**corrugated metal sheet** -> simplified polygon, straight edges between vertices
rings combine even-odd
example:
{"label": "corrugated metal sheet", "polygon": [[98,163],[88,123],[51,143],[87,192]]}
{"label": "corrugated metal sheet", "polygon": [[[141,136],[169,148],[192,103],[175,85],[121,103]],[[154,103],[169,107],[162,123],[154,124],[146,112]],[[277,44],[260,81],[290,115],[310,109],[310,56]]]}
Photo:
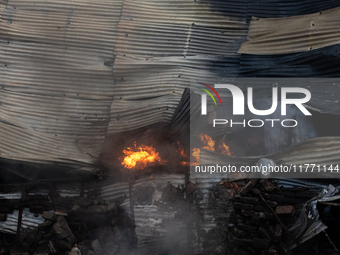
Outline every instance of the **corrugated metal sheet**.
{"label": "corrugated metal sheet", "polygon": [[[131,218],[134,219],[136,228],[138,254],[158,254],[161,252],[171,251],[177,253],[182,252],[191,247],[199,253],[203,251],[202,244],[207,237],[208,231],[221,227],[229,218],[233,210],[232,204],[225,204],[219,208],[212,199],[212,186],[220,183],[221,179],[217,177],[213,179],[207,178],[190,178],[195,185],[195,189],[194,202],[190,202],[187,198],[185,193],[175,193],[172,201],[167,196],[168,192],[164,190],[169,184],[175,187],[180,187],[179,191],[184,189],[185,185],[185,174],[157,173],[152,173],[139,178],[131,185],[131,198],[129,195],[129,188],[128,183],[119,182],[115,184],[113,180],[108,180],[99,182],[94,185],[89,184],[86,188],[88,197],[105,201],[115,201],[125,197],[122,207],[126,210]],[[152,196],[147,198],[149,187],[153,187]],[[130,211],[130,202],[134,211]]]}
{"label": "corrugated metal sheet", "polygon": [[[200,165],[211,165],[211,162],[216,162],[228,164],[251,165],[256,165],[259,159],[264,158],[273,159],[277,165],[281,165],[287,166],[294,165],[298,167],[301,166],[304,172],[306,168],[306,164],[312,164],[324,166],[328,169],[332,164],[334,169],[336,165],[340,165],[340,160],[339,156],[340,150],[340,137],[319,137],[304,141],[285,150],[271,155],[247,157],[232,157],[221,154],[215,152],[202,149],[200,155]],[[228,177],[227,173],[220,173],[218,174],[205,174],[205,178],[216,178],[222,176]],[[340,173],[337,170],[336,171],[323,173],[322,177],[325,178],[328,176],[333,178]],[[313,174],[308,171],[308,178],[320,178],[321,174],[314,170]],[[284,174],[287,178],[296,178],[298,174],[292,171]],[[191,173],[199,176],[203,173]],[[303,178],[303,174],[299,177]]]}
{"label": "corrugated metal sheet", "polygon": [[[137,242],[137,248],[140,254],[158,254],[164,250],[174,250],[178,249],[183,251],[188,247],[186,219],[175,218],[179,209],[175,206],[163,204],[165,203],[161,201],[164,187],[165,189],[169,183],[170,184],[176,187],[182,185],[185,183],[183,174],[154,174],[136,181],[132,188],[132,196],[139,196],[138,188],[144,186],[149,186],[154,188],[151,200],[151,204],[142,204],[134,203],[134,216],[136,228]],[[165,247],[170,244],[174,247]]]}
{"label": "corrugated metal sheet", "polygon": [[328,167],[333,164],[334,165],[340,164],[340,160],[339,156],[340,152],[340,137],[322,137],[310,139],[289,148],[285,150],[269,157],[279,164],[283,164],[287,165],[291,164],[296,165],[306,164],[307,161],[309,163],[307,164],[325,165]]}
{"label": "corrugated metal sheet", "polygon": [[[122,11],[122,16],[117,28],[117,37],[114,51],[116,57],[113,68],[115,79],[114,99],[111,109],[111,120],[108,130],[109,135],[124,130],[129,130],[158,122],[168,123],[171,119],[177,105],[185,88],[190,86],[190,82],[200,80],[204,77],[216,76],[210,69],[209,63],[213,61],[220,55],[231,56],[237,59],[236,52],[240,45],[246,38],[248,27],[246,20],[247,1],[232,1],[228,2],[210,1],[158,1],[135,1],[125,0]],[[131,105],[133,111],[127,114],[126,109]]]}
{"label": "corrugated metal sheet", "polygon": [[[19,214],[19,210],[14,210],[13,214],[8,214],[7,216],[7,220],[4,222],[0,222],[0,232],[5,233],[12,234],[16,234],[17,230],[18,220]],[[37,227],[37,226],[45,221],[46,220],[42,218],[42,215],[38,215],[37,218],[32,212],[31,214],[29,210],[30,209],[27,208],[23,209],[22,218],[21,229],[32,228]]]}
{"label": "corrugated metal sheet", "polygon": [[[171,120],[185,88],[189,87],[193,84],[203,80],[214,80],[218,79],[218,75],[211,70],[210,62],[213,62],[216,57],[210,56],[168,57],[156,57],[147,60],[135,57],[123,56],[117,56],[114,64],[115,82],[115,91],[114,98],[111,109],[111,119],[107,133],[112,134],[125,130],[132,130],[136,127],[144,126],[158,122],[169,123]],[[132,114],[126,112],[129,106],[131,106]]]}
{"label": "corrugated metal sheet", "polygon": [[[198,96],[198,95],[193,93],[190,89],[186,89],[183,93],[182,97],[174,113],[171,121],[169,125],[174,131],[175,132],[188,131],[190,128],[190,122],[191,116],[193,113],[194,108],[195,110],[195,106],[191,105],[191,97]],[[193,102],[197,102],[196,100],[192,100]]]}
{"label": "corrugated metal sheet", "polygon": [[128,182],[115,182],[111,180],[107,180],[109,181],[104,181],[93,184],[88,185],[87,189],[86,187],[86,192],[89,198],[96,199],[107,202],[110,202],[121,199],[124,200],[121,205],[121,206],[127,213],[131,215],[130,201],[129,184]]}
{"label": "corrugated metal sheet", "polygon": [[[200,81],[215,81],[230,77],[271,75],[275,76],[283,74],[289,76],[307,75],[312,76],[331,74],[336,77],[338,69],[323,59],[327,54],[319,50],[286,55],[280,60],[279,55],[269,56],[237,54],[238,50],[247,39],[250,17],[285,17],[295,15],[299,16],[285,19],[300,19],[306,17],[301,15],[321,11],[323,17],[334,11],[329,9],[340,5],[337,1],[304,0],[283,2],[279,0],[261,1],[176,1],[172,0],[162,1],[102,0],[98,1],[80,0],[70,2],[65,0],[33,1],[11,1],[0,1],[0,12],[3,11],[0,34],[0,64],[0,101],[0,126],[3,131],[0,135],[0,153],[3,158],[25,161],[72,166],[77,169],[95,172],[95,163],[106,135],[131,130],[160,122],[170,123],[184,89]],[[317,94],[331,95],[324,88],[319,88]],[[324,112],[336,112],[329,104]],[[336,58],[338,49],[334,46],[332,57]],[[313,29],[317,28],[317,21]]]}
{"label": "corrugated metal sheet", "polygon": [[193,183],[195,183],[195,187],[200,190],[202,194],[202,198],[199,204],[201,211],[203,215],[203,221],[199,222],[199,227],[207,232],[216,227],[224,222],[225,224],[229,220],[231,213],[234,212],[233,203],[228,204],[224,204],[216,207],[214,207],[214,202],[212,198],[212,186],[220,183],[222,179],[226,179],[226,176],[219,176],[215,175],[211,176],[211,178],[200,175],[197,175],[190,178]]}
{"label": "corrugated metal sheet", "polygon": [[32,228],[36,227],[40,224],[46,221],[45,220],[43,217],[40,213],[37,217],[32,213],[31,214],[28,208],[24,208],[23,211],[22,218],[21,229]]}
{"label": "corrugated metal sheet", "polygon": [[174,96],[170,95],[166,95],[158,97],[148,100],[126,101],[128,100],[114,100],[112,104],[111,111],[111,119],[109,125],[109,132],[116,133],[126,131],[131,129],[135,129],[161,122],[169,122],[173,114],[174,110],[177,106],[177,102],[181,99],[181,95],[175,94]]}
{"label": "corrugated metal sheet", "polygon": [[[1,157],[16,160],[20,160],[28,162],[32,162],[50,164],[54,164],[62,166],[72,166],[78,169],[93,171],[94,159],[89,156],[91,155],[86,155],[86,146],[79,146],[83,141],[77,146],[74,140],[74,137],[59,135],[57,138],[55,135],[51,135],[28,130],[0,122],[0,126],[2,131],[0,134],[1,144],[0,142],[1,153]],[[85,141],[86,144],[89,141]]]}
{"label": "corrugated metal sheet", "polygon": [[[182,94],[184,88],[189,87],[192,80],[201,80],[201,77],[217,76],[209,70],[216,67],[208,65],[218,56],[223,55],[232,57],[231,63],[238,62],[237,49],[246,38],[248,27],[246,20],[248,1],[213,2],[201,1],[168,1],[160,3],[156,1],[125,1],[121,0],[92,2],[87,0],[63,1],[9,1],[3,12],[1,27],[0,55],[3,63],[0,73],[2,83],[0,96],[2,103],[0,110],[0,119],[3,126],[0,148],[2,157],[12,159],[42,163],[63,163],[78,169],[94,171],[93,159],[97,157],[106,134],[112,134],[160,122],[169,123]],[[12,129],[16,130],[16,138],[11,134]],[[217,63],[218,68],[226,63]]]}
{"label": "corrugated metal sheet", "polygon": [[[238,86],[246,93],[247,87],[253,87],[256,94],[261,94],[262,98],[269,98],[271,101],[272,95],[272,85],[275,84],[279,89],[282,87],[296,87],[305,88],[310,91],[312,96],[309,102],[305,103],[306,107],[319,112],[340,115],[340,103],[339,99],[340,95],[340,78],[289,78],[286,77],[282,78],[278,77],[276,78],[272,77],[268,78],[241,78],[232,78],[218,79],[209,84],[232,84]],[[220,92],[220,94],[222,101],[226,102],[230,101],[231,93],[227,90]],[[191,101],[197,105],[196,101],[201,99],[199,98],[195,98]],[[192,110],[196,111],[196,107]]]}
{"label": "corrugated metal sheet", "polygon": [[240,62],[240,76],[251,77],[339,77],[339,51],[340,45],[333,45],[311,51],[288,54],[271,55],[247,54],[242,54]]}
{"label": "corrugated metal sheet", "polygon": [[[45,219],[43,219],[41,214],[36,215],[30,212],[29,208],[24,208],[22,215],[21,229],[32,228],[36,227],[45,221]],[[19,210],[14,210],[13,214],[7,214],[7,220],[4,222],[0,222],[0,232],[12,234],[16,234],[19,214]],[[79,183],[74,183],[70,184],[61,184],[56,187],[56,191],[60,196],[65,197],[69,197],[80,196],[81,184]],[[0,192],[0,197],[10,199],[21,199],[23,186],[21,185],[8,185],[8,187],[4,186],[2,187],[3,191]],[[28,195],[48,195],[50,190],[42,185],[37,185],[29,189]]]}
{"label": "corrugated metal sheet", "polygon": [[[220,11],[211,11],[214,2],[197,1],[197,2],[185,0],[180,2],[171,0],[161,2],[153,0],[143,1],[139,1],[125,0],[123,5],[122,16],[117,29],[117,37],[115,51],[116,54],[132,54],[146,57],[163,56],[185,56],[191,52],[195,55],[208,53],[213,54],[223,54],[234,53],[238,44],[237,40],[243,40],[248,27],[245,21],[246,12],[240,8],[239,12],[243,12],[239,17],[230,15],[231,11],[227,14],[222,11],[236,3],[234,2],[228,2],[220,3]],[[247,2],[242,1],[239,5],[243,4],[247,5]]]}
{"label": "corrugated metal sheet", "polygon": [[0,21],[2,19],[2,15],[3,11],[6,7],[8,0],[1,0],[0,3]]}
{"label": "corrugated metal sheet", "polygon": [[122,1],[58,1],[14,1],[9,1],[2,14],[2,20],[0,24],[0,52],[1,60],[0,77],[1,81],[0,92],[1,105],[0,109],[1,133],[0,151],[2,157],[13,159],[43,163],[61,162],[78,169],[94,171],[93,158],[99,155],[101,145],[104,140],[108,123],[110,118],[110,107],[113,96],[113,82],[112,63],[114,59],[113,51],[116,34],[116,27],[121,13]]}
{"label": "corrugated metal sheet", "polygon": [[307,15],[284,18],[272,18],[262,19],[255,17],[252,18],[248,34],[248,40],[244,42],[238,52],[248,54],[276,54],[289,53],[303,51],[307,51],[338,43],[340,38],[337,32],[337,29],[340,23],[339,12],[340,14],[340,7]]}
{"label": "corrugated metal sheet", "polygon": [[2,198],[11,199],[21,199],[22,191],[20,190],[16,191],[9,191],[11,192],[4,191],[0,193],[0,197]]}
{"label": "corrugated metal sheet", "polygon": [[[81,183],[77,182],[79,183],[63,184],[59,184],[55,186],[55,190],[60,196],[65,197],[73,197],[80,196],[81,192]],[[29,190],[28,195],[39,195],[37,194],[44,195],[48,195],[50,191],[50,188],[47,184],[47,187],[43,185],[38,185],[31,188]]]}
{"label": "corrugated metal sheet", "polygon": [[19,210],[14,210],[13,214],[8,214],[7,216],[7,220],[4,222],[0,222],[0,231],[4,233],[12,234],[16,234],[17,228],[18,218],[19,214]]}
{"label": "corrugated metal sheet", "polygon": [[302,187],[306,187],[310,189],[312,191],[319,193],[323,190],[327,188],[328,184],[323,184],[313,179],[307,179],[309,180],[301,179],[289,179],[280,178],[276,179],[277,182],[279,187],[282,186],[287,187],[285,188]]}
{"label": "corrugated metal sheet", "polygon": [[315,13],[315,12],[322,11],[336,7],[340,4],[338,0],[326,0],[328,1],[320,0],[297,0],[293,1],[271,0],[262,1],[260,0],[256,0],[254,1],[249,1],[248,16],[252,16],[264,18],[284,17],[300,15]]}

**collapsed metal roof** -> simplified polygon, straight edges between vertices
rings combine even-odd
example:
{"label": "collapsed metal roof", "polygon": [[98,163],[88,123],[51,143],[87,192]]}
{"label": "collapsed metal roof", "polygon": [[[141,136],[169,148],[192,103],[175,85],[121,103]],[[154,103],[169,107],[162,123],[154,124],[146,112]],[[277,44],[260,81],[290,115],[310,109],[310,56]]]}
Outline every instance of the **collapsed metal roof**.
{"label": "collapsed metal roof", "polygon": [[[1,0],[0,5],[1,18],[0,27],[1,84],[0,89],[0,148],[1,158],[23,162],[41,163],[67,167],[92,173],[96,172],[96,161],[107,136],[161,122],[170,123],[184,89],[199,81],[236,77],[250,77],[269,74],[276,76],[321,75],[330,74],[337,77],[339,72],[332,64],[321,60],[325,52],[337,59],[337,44],[331,53],[329,47],[308,51],[308,59],[315,57],[314,65],[302,62],[306,55],[303,51],[282,56],[274,55],[249,55],[237,53],[252,32],[252,27],[248,32],[251,16],[274,19],[296,15],[293,19],[305,19],[303,15],[315,13],[339,6],[339,1],[308,1],[304,0],[284,2],[276,0],[266,1],[180,1],[162,1],[100,0],[95,2],[86,0],[68,1],[33,1]],[[340,113],[331,106],[327,109],[334,114]],[[324,16],[337,10],[325,11]],[[314,66],[322,66],[321,71]],[[327,46],[327,42],[319,46]]]}

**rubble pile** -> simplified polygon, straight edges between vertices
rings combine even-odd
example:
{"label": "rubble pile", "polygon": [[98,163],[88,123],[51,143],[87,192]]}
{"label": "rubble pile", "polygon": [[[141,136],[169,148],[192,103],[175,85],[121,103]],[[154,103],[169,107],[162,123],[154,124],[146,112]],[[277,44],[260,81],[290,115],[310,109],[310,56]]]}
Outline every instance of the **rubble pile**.
{"label": "rubble pile", "polygon": [[275,183],[269,180],[259,180],[253,179],[232,184],[228,181],[223,184],[228,187],[233,187],[237,184],[237,190],[233,194],[233,200],[235,212],[231,218],[230,233],[230,247],[233,254],[238,255],[259,254],[264,255],[285,254],[284,250],[288,247],[285,246],[286,241],[292,240],[290,235],[287,230],[293,226],[301,212],[304,203],[318,194],[308,190],[308,188],[301,187],[291,188],[278,187]]}
{"label": "rubble pile", "polygon": [[21,230],[18,234],[13,244],[9,245],[7,242],[0,241],[0,254],[4,254],[17,255],[22,254],[43,255],[52,254],[91,255],[108,254],[106,255],[123,254],[127,254],[134,246],[133,224],[125,212],[114,202],[106,204],[102,202],[82,197],[62,197],[54,192],[50,192],[49,196],[43,195],[27,195],[18,200],[0,199],[0,203],[1,219],[6,220],[6,213],[11,213],[15,209],[29,208],[30,212],[37,216],[41,214],[45,221],[36,227]]}

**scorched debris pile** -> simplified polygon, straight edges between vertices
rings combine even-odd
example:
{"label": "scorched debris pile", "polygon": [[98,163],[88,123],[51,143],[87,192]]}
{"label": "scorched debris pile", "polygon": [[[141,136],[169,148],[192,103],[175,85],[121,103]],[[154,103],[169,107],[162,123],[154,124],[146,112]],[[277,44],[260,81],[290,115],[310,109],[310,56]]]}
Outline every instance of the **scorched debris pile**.
{"label": "scorched debris pile", "polygon": [[[270,255],[279,254],[289,254],[287,244],[293,241],[288,229],[293,226],[301,212],[304,203],[318,194],[303,187],[291,188],[278,187],[269,180],[254,180],[242,181],[237,184],[237,190],[234,194],[233,198],[235,213],[231,219],[230,232],[230,243],[234,253],[239,255],[256,254]],[[235,187],[235,185],[231,186],[229,182],[225,182],[225,186]]]}
{"label": "scorched debris pile", "polygon": [[13,213],[13,209],[18,209],[29,208],[30,212],[38,216],[40,213],[46,221],[33,228],[28,228],[20,231],[11,245],[2,238],[0,254],[9,254],[13,255],[26,254],[43,255],[52,254],[93,255],[105,254],[110,255],[128,253],[134,246],[133,242],[134,238],[129,229],[133,227],[128,216],[122,211],[117,203],[107,203],[82,197],[62,197],[54,192],[50,192],[49,196],[45,195],[27,195],[20,199],[0,199],[0,216],[1,220],[5,221],[7,216],[5,213]]}

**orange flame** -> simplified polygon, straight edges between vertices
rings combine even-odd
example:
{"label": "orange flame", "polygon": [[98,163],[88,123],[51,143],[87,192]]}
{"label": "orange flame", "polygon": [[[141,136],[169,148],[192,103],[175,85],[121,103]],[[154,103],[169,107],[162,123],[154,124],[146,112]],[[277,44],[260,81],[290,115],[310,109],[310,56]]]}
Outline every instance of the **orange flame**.
{"label": "orange flame", "polygon": [[220,149],[221,153],[226,154],[230,156],[231,156],[231,153],[229,148],[224,142],[220,141],[219,146],[219,151]]}
{"label": "orange flame", "polygon": [[183,144],[182,146],[178,141],[177,143],[179,147],[177,150],[182,157],[187,157],[186,153],[185,155]]}
{"label": "orange flame", "polygon": [[[201,133],[199,136],[203,144],[202,149],[206,149],[211,151],[215,151],[215,141],[209,136],[205,134]],[[232,153],[229,148],[221,139],[219,143],[218,149],[221,153],[226,154],[231,156],[232,154]],[[194,148],[192,154],[194,157],[196,161],[191,165],[198,165],[200,160],[200,149],[198,148]]]}
{"label": "orange flame", "polygon": [[202,148],[205,149],[213,151],[215,151],[215,141],[209,136],[205,134],[201,133],[199,136],[204,145]]}
{"label": "orange flame", "polygon": [[121,164],[126,168],[130,169],[136,167],[137,163],[142,165],[142,169],[147,166],[148,163],[157,162],[161,164],[163,164],[167,162],[163,160],[160,157],[158,152],[156,152],[154,148],[150,146],[143,145],[143,144],[137,148],[136,147],[136,143],[134,143],[135,148],[134,150],[129,147],[123,150],[123,153],[127,156],[125,156],[123,161]]}
{"label": "orange flame", "polygon": [[193,157],[194,155],[196,162],[192,163],[193,166],[194,164],[194,166],[199,164],[200,156],[200,149],[198,148],[194,148],[192,154]]}
{"label": "orange flame", "polygon": [[[181,145],[179,141],[177,143],[178,147],[177,151],[183,159],[184,158],[188,158],[188,155],[184,152],[184,148],[183,145]],[[191,163],[187,161],[184,161],[180,162],[180,165],[183,166],[189,166],[190,164]]]}
{"label": "orange flame", "polygon": [[190,164],[190,162],[184,161],[180,162],[180,165],[185,166],[189,166]]}

